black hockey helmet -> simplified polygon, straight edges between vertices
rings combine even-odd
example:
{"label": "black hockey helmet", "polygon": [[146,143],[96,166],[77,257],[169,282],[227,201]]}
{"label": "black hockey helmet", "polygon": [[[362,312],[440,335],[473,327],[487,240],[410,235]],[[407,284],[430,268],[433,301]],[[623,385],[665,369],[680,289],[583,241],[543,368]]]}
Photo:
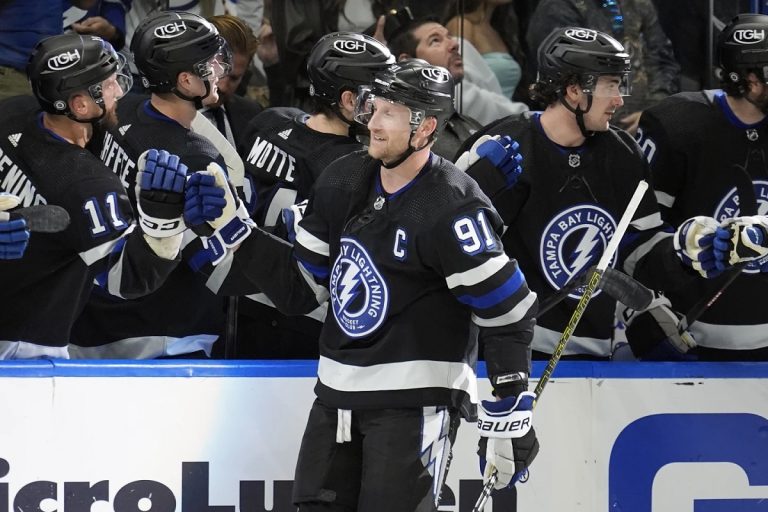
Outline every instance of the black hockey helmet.
{"label": "black hockey helmet", "polygon": [[[174,91],[179,73],[190,72],[205,80],[210,77],[213,71],[207,63],[218,53],[225,57],[226,43],[212,24],[196,14],[176,11],[161,11],[147,18],[137,27],[132,38],[130,48],[137,67],[142,76],[143,85],[153,92],[169,92]],[[224,57],[221,65],[230,65]]]}
{"label": "black hockey helmet", "polygon": [[389,66],[395,63],[395,59],[386,46],[375,39],[366,35],[349,32],[335,32],[323,36],[314,46],[308,58],[307,69],[310,82],[310,94],[315,97],[330,104],[338,103],[341,93],[345,90],[353,90],[357,92],[358,87],[371,84],[375,73],[386,70]]}
{"label": "black hockey helmet", "polygon": [[[112,75],[121,71],[125,61],[110,44],[99,37],[72,33],[53,36],[41,40],[32,51],[27,67],[27,74],[34,94],[43,110],[53,114],[70,114],[68,100],[73,93],[80,91],[87,91],[98,105],[104,110],[101,83]],[[130,87],[130,76],[121,74],[118,82],[125,93]]]}
{"label": "black hockey helmet", "polygon": [[756,14],[739,14],[724,28],[719,37],[717,46],[719,62],[723,73],[723,79],[736,83],[746,78],[748,72],[754,71],[762,81],[768,82],[768,15]]}
{"label": "black hockey helmet", "polygon": [[432,65],[422,59],[407,59],[391,66],[386,70],[376,75],[370,89],[371,94],[402,104],[410,108],[412,114],[411,123],[414,129],[420,124],[424,117],[433,116],[437,118],[437,128],[434,136],[441,130],[454,112],[454,81],[449,71],[443,67]]}
{"label": "black hockey helmet", "polygon": [[628,93],[629,74],[631,66],[630,57],[621,43],[607,34],[590,29],[578,27],[557,28],[541,43],[538,53],[538,81],[557,83],[567,76],[575,74],[579,76],[580,85],[589,93],[600,75],[617,75],[622,77],[623,87],[622,95]]}

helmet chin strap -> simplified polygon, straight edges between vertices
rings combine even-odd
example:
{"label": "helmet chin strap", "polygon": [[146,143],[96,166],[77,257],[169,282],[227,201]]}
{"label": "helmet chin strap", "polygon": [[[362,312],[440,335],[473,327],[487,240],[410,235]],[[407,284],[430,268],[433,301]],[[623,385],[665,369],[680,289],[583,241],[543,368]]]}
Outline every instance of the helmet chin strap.
{"label": "helmet chin strap", "polygon": [[211,85],[208,79],[201,79],[205,85],[205,94],[201,96],[187,96],[182,93],[175,87],[171,90],[175,95],[180,98],[192,102],[195,106],[196,110],[199,110],[203,108],[203,100],[209,96],[211,92]]}
{"label": "helmet chin strap", "polygon": [[569,104],[562,93],[559,94],[559,101],[570,111],[575,114],[577,124],[583,136],[587,138],[593,136],[595,132],[587,130],[584,121],[584,114],[590,111],[593,100],[592,94],[587,94],[587,107],[585,111],[581,109],[580,105],[578,105],[574,108]]}
{"label": "helmet chin strap", "polygon": [[431,141],[428,138],[427,142],[417,149],[410,144],[415,133],[416,129],[414,127],[411,131],[408,143],[408,149],[393,161],[387,162],[382,161],[382,166],[388,169],[391,169],[396,167],[403,163],[408,157],[415,152],[421,151],[428,146]]}

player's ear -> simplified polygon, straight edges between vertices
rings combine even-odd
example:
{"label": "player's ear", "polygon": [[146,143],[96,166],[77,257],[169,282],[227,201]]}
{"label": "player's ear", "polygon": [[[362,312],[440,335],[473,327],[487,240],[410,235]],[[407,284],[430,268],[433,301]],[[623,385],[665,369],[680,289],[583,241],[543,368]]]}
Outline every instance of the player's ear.
{"label": "player's ear", "polygon": [[194,86],[193,81],[193,74],[189,72],[183,71],[178,74],[177,79],[177,88],[185,90],[190,90]]}
{"label": "player's ear", "polygon": [[419,147],[426,143],[426,141],[430,139],[431,134],[437,130],[437,118],[433,116],[429,116],[424,119],[417,129],[414,138],[417,140],[414,140],[414,146]]}
{"label": "player's ear", "polygon": [[356,94],[352,91],[346,90],[341,93],[339,105],[343,111],[347,111],[351,115],[353,114],[356,102]]}
{"label": "player's ear", "polygon": [[84,93],[76,93],[71,95],[68,101],[68,104],[71,112],[76,115],[86,117],[88,113],[89,104],[88,99],[88,95]]}

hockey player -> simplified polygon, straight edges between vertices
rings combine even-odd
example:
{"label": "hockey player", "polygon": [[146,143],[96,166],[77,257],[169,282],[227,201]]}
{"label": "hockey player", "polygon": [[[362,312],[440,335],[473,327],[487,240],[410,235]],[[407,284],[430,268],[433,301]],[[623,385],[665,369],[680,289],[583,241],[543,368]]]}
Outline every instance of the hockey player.
{"label": "hockey player", "polygon": [[[369,149],[337,159],[319,176],[302,221],[298,224],[294,247],[256,228],[226,261],[264,291],[286,313],[307,313],[328,299],[328,318],[323,325],[316,395],[300,450],[293,495],[300,511],[435,511],[459,417],[475,418],[477,401],[475,368],[478,334],[485,346],[491,383],[501,402],[484,403],[481,435],[488,436],[499,417],[518,416],[523,427],[500,437],[485,438],[481,451],[500,472],[498,487],[504,487],[534,459],[539,447],[531,427],[531,394],[526,391],[529,368],[529,344],[537,303],[515,261],[505,254],[498,236],[501,220],[474,181],[429,150],[453,109],[453,80],[446,69],[412,59],[378,74],[359,100],[356,118],[366,123],[371,135]],[[231,193],[223,215],[210,224],[217,229],[235,219]],[[205,173],[226,187],[222,171],[212,167]],[[496,420],[484,412],[486,408],[496,409]]]}
{"label": "hockey player", "polygon": [[[726,232],[719,233],[724,241],[756,224],[760,232],[761,219],[752,216],[768,212],[768,122],[768,15],[742,14],[733,19],[722,32],[718,42],[722,89],[677,94],[643,113],[638,132],[638,140],[650,163],[658,202],[664,219],[705,240],[711,240],[719,224]],[[691,327],[699,348],[700,358],[707,360],[768,360],[768,316],[759,302],[743,298],[763,296],[768,277],[761,270],[766,262],[765,258],[758,258],[745,268]],[[687,287],[667,291],[675,305],[686,311],[700,301],[713,297],[722,287],[727,276],[719,277],[710,252],[708,261],[702,257],[712,248],[691,246],[692,257],[709,262],[696,268],[704,276],[716,279],[698,281]],[[751,259],[737,254],[744,246],[737,241],[737,250],[730,259],[727,247],[721,253],[720,259],[727,265]]]}
{"label": "hockey player", "polygon": [[[339,32],[326,35],[317,42],[310,53],[307,66],[315,108],[308,114],[296,108],[282,107],[269,108],[252,120],[245,136],[246,144],[238,148],[245,165],[246,179],[253,193],[253,217],[259,225],[272,226],[278,223],[282,209],[307,199],[313,185],[325,168],[335,159],[364,148],[354,137],[355,128],[354,111],[358,87],[371,84],[374,74],[394,63],[394,58],[386,47],[374,39],[362,34]],[[324,306],[309,317],[286,317],[269,305],[262,293],[240,302],[239,346],[260,357],[317,358],[317,342],[325,312]]]}
{"label": "hockey player", "polygon": [[[518,259],[533,290],[544,300],[595,265],[606,247],[639,181],[647,177],[647,165],[635,141],[625,132],[610,125],[614,113],[623,103],[622,97],[627,94],[630,59],[621,44],[607,34],[584,28],[568,27],[553,31],[539,49],[539,75],[533,90],[537,100],[547,105],[547,109],[518,118],[507,118],[488,126],[464,144],[473,149],[457,161],[462,168],[467,166],[461,161],[477,153],[484,154],[503,144],[503,140],[489,140],[491,136],[507,136],[519,143],[526,170],[517,184],[508,190],[504,174],[477,165],[469,171],[489,196],[508,227],[503,238],[505,248]],[[631,275],[642,277],[646,285],[658,288],[662,276],[643,272],[651,267],[650,262],[666,265],[679,273],[683,270],[674,255],[670,233],[664,233],[660,214],[651,194],[646,194],[619,249],[619,254],[612,264]],[[604,359],[611,356],[616,301],[599,291],[594,297],[564,351],[565,356]],[[533,338],[534,357],[549,359],[580,297],[578,290],[538,319]],[[667,313],[669,303],[661,299],[653,304]],[[683,343],[680,352],[687,352],[688,345],[676,338],[673,343]]]}
{"label": "hockey player", "polygon": [[[122,62],[110,45],[98,37],[70,34],[48,38],[38,43],[31,56],[27,72],[35,95],[43,111],[24,115],[26,121],[11,138],[2,138],[6,175],[2,182],[7,191],[17,192],[19,202],[28,199],[33,204],[56,204],[66,209],[71,220],[68,229],[56,234],[36,233],[22,259],[4,262],[0,267],[0,359],[51,357],[68,357],[68,344],[73,323],[92,291],[94,280],[118,300],[137,297],[156,289],[177,264],[181,236],[163,228],[181,223],[183,208],[183,191],[186,169],[175,160],[151,151],[138,163],[142,180],[138,184],[140,228],[136,226],[134,211],[119,179],[85,148],[94,134],[95,124],[115,123],[116,102],[130,86],[130,79],[122,73]],[[3,119],[8,123],[17,123],[21,117]]]}
{"label": "hockey player", "polygon": [[[145,86],[151,90],[151,99],[132,100],[119,108],[120,124],[105,135],[99,153],[102,160],[130,190],[136,182],[136,165],[139,156],[150,147],[161,147],[176,155],[192,171],[205,169],[210,162],[225,164],[220,154],[207,139],[189,130],[205,97],[217,95],[217,80],[228,71],[222,39],[211,24],[197,15],[181,12],[159,12],[147,18],[133,34],[131,50]],[[103,294],[94,294],[74,328],[73,343],[77,345],[78,356],[92,358],[148,358],[168,356],[210,355],[212,346],[224,329],[224,299],[216,296],[205,287],[206,277],[195,270],[208,261],[199,239],[190,229],[184,232],[183,261],[159,290],[138,300],[123,303]]]}

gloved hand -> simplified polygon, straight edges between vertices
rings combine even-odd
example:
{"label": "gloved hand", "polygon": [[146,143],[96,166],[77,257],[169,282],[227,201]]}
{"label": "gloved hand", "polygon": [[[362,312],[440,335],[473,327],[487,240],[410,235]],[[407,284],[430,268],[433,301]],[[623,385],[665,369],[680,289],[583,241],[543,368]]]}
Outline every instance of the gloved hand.
{"label": "gloved hand", "polygon": [[713,278],[721,273],[716,264],[713,243],[718,224],[714,218],[702,216],[698,216],[686,220],[677,230],[673,239],[674,248],[678,256],[685,265],[695,270],[705,278]]}
{"label": "gloved hand", "polygon": [[151,149],[146,151],[139,157],[137,166],[139,174],[136,186],[136,192],[139,214],[139,223],[145,234],[155,238],[167,238],[181,233],[187,228],[182,218],[184,206],[184,190],[187,172],[187,166],[179,162],[179,157],[171,154],[164,150]]}
{"label": "gloved hand", "polygon": [[[226,252],[225,248],[231,248],[240,244],[251,232],[252,222],[246,208],[234,190],[221,167],[214,162],[210,162],[206,170],[195,173],[200,175],[198,186],[188,187],[186,195],[187,215],[196,219],[204,219],[215,232],[203,241],[210,254],[212,263],[216,264],[225,256]],[[221,192],[213,192],[210,182],[213,178],[213,187]]]}
{"label": "gloved hand", "polygon": [[0,260],[20,259],[23,255],[28,243],[30,236],[25,219],[15,215],[6,211],[16,207],[20,203],[20,199],[14,195],[6,193],[0,193]]}
{"label": "gloved hand", "polygon": [[764,216],[745,216],[727,219],[716,230],[713,244],[716,266],[720,271],[730,266],[760,259],[768,255],[768,219]]}
{"label": "gloved hand", "polygon": [[696,358],[689,351],[697,346],[692,334],[687,331],[679,332],[679,324],[682,316],[671,309],[671,304],[668,298],[655,292],[654,297],[649,306],[643,310],[634,310],[627,308],[620,313],[620,317],[626,326],[625,335],[635,357],[643,361],[690,361]]}
{"label": "gloved hand", "polygon": [[[456,166],[465,171],[477,181],[489,197],[493,198],[496,194],[504,190],[512,188],[517,182],[522,171],[522,156],[519,152],[519,144],[508,136],[494,136],[482,135],[473,145],[470,150],[462,154],[457,160]],[[493,177],[488,176],[487,165],[482,165],[484,159],[498,170]]]}
{"label": "gloved hand", "polygon": [[188,226],[198,226],[206,222],[215,220],[223,214],[223,210],[226,205],[225,193],[224,189],[217,187],[215,177],[209,174],[195,172],[188,180],[185,195],[184,219]]}
{"label": "gloved hand", "polygon": [[536,457],[539,450],[539,444],[532,426],[532,410],[536,395],[531,392],[523,392],[517,397],[511,396],[499,401],[482,401],[479,410],[478,429],[481,437],[478,452],[481,470],[486,480],[491,476],[493,467],[499,473],[494,489],[501,489],[515,483]]}

